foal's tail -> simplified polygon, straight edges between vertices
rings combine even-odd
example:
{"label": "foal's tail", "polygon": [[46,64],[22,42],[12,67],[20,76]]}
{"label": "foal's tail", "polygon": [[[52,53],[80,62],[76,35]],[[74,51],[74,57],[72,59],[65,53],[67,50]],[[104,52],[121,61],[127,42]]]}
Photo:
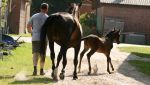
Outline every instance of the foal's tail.
{"label": "foal's tail", "polygon": [[83,41],[87,39],[88,37],[89,36],[81,38],[81,41]]}

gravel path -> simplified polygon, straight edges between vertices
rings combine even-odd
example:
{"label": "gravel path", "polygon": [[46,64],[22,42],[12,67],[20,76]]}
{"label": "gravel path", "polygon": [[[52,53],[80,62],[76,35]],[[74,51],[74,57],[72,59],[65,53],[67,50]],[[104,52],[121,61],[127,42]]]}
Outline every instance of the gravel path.
{"label": "gravel path", "polygon": [[[150,61],[150,60],[144,59],[134,55],[128,54],[130,53],[120,52],[117,48],[117,47],[122,46],[132,46],[128,44],[122,44],[118,45],[114,44],[114,47],[111,52],[110,57],[111,55],[112,62],[114,66],[115,70],[112,74],[108,74],[106,68],[106,58],[103,54],[99,53],[95,53],[91,58],[91,60],[92,68],[96,63],[98,67],[98,71],[97,74],[93,74],[93,70],[91,75],[86,74],[88,73],[88,65],[87,61],[86,56],[83,57],[82,64],[81,73],[78,73],[78,79],[76,80],[72,80],[72,75],[74,68],[73,61],[74,51],[72,48],[67,51],[67,65],[65,71],[66,71],[65,76],[66,76],[64,80],[59,80],[58,82],[54,82],[54,85],[150,85],[150,77],[145,75],[144,74],[137,71],[133,66],[129,65],[127,61],[130,60],[145,60]],[[55,44],[55,48],[56,56],[57,56],[60,47],[59,46]],[[50,77],[51,71],[51,69],[46,71],[46,77]],[[24,38],[20,38],[20,40],[23,40],[27,42],[31,42],[31,39]],[[60,65],[59,70],[60,68],[58,75],[60,72],[62,67],[62,63],[60,63]],[[83,48],[83,41],[81,47],[80,52]],[[49,55],[49,48],[47,51],[47,55]],[[142,46],[140,45],[133,45],[136,46]]]}
{"label": "gravel path", "polygon": [[[64,80],[59,80],[58,82],[54,82],[54,85],[150,85],[150,77],[147,76],[139,72],[132,66],[127,63],[128,60],[140,60],[141,58],[137,56],[133,55],[131,55],[128,53],[121,52],[116,48],[119,46],[127,46],[125,45],[118,45],[114,44],[114,47],[111,52],[112,63],[113,63],[115,70],[112,74],[108,74],[106,68],[106,58],[103,54],[99,53],[95,53],[91,58],[91,60],[92,68],[96,63],[98,67],[98,71],[97,74],[93,74],[93,70],[91,75],[87,75],[88,71],[88,65],[87,61],[86,56],[83,57],[82,64],[81,73],[78,73],[78,80],[72,80],[72,74],[74,69],[73,62],[74,51],[72,48],[68,50],[67,54],[67,58],[68,62],[67,63],[65,76],[66,76]],[[55,49],[57,55],[59,51],[59,45],[58,47],[55,43]],[[60,68],[58,75],[60,72],[62,67],[62,63],[60,63],[60,65],[59,70]],[[49,70],[47,74],[47,76],[50,76],[51,70]],[[83,48],[83,41],[82,44],[80,52]],[[48,52],[47,52],[48,54],[50,53]]]}

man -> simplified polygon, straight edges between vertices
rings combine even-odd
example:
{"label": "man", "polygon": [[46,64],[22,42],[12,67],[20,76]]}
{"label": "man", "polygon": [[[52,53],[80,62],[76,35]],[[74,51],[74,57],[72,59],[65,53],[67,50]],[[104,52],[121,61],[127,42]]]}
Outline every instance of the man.
{"label": "man", "polygon": [[48,10],[48,6],[49,7],[47,3],[42,3],[40,8],[40,12],[33,15],[30,19],[27,26],[28,30],[32,35],[32,47],[33,61],[34,68],[33,75],[37,75],[37,65],[39,57],[40,55],[40,75],[44,75],[44,71],[43,71],[45,60],[45,55],[41,55],[40,52],[40,34],[41,28],[48,16],[47,14]]}

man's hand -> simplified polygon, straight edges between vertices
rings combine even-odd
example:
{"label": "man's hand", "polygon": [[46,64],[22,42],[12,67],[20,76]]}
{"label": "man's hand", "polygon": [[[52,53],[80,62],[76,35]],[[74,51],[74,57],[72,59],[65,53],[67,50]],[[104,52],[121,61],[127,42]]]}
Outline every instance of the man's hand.
{"label": "man's hand", "polygon": [[32,33],[32,25],[30,24],[28,24],[27,27],[29,33]]}

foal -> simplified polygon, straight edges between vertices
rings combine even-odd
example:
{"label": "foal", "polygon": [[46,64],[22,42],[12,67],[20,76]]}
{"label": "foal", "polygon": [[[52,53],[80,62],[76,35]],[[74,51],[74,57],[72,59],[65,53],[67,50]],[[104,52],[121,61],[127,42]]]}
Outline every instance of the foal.
{"label": "foal", "polygon": [[85,53],[85,52],[89,50],[89,48],[91,49],[89,53],[87,55],[88,62],[89,66],[89,70],[88,74],[91,74],[91,67],[90,58],[95,52],[104,53],[107,58],[107,71],[110,75],[111,73],[109,69],[109,63],[111,66],[112,70],[114,70],[111,60],[110,56],[110,52],[113,47],[113,41],[116,41],[118,45],[120,43],[119,39],[120,35],[120,30],[115,30],[115,29],[111,31],[103,38],[99,38],[98,36],[94,35],[90,35],[82,39],[83,41],[84,39],[84,48],[80,55],[79,71],[80,73],[81,63],[82,59]]}

